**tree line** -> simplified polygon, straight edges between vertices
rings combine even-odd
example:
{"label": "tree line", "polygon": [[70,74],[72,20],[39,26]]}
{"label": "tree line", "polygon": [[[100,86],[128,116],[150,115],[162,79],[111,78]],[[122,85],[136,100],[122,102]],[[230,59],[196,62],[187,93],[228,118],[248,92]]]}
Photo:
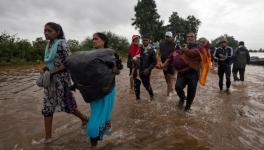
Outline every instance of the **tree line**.
{"label": "tree line", "polygon": [[[167,25],[165,25],[163,20],[161,18],[157,11],[157,6],[155,0],[139,0],[134,8],[135,14],[133,19],[132,17],[132,25],[137,29],[138,29],[140,34],[149,36],[153,41],[159,41],[164,38],[164,33],[167,31],[171,31],[175,37],[175,40],[176,44],[181,45],[185,44],[186,40],[186,34],[189,32],[193,32],[197,35],[200,26],[202,22],[193,15],[189,15],[185,18],[179,16],[178,12],[174,11],[173,11],[171,15],[168,19],[169,20]],[[225,34],[211,40],[210,45],[211,43],[211,48],[214,48],[219,47],[219,42],[224,38],[228,41],[228,45],[233,48],[237,47],[239,41],[232,36]],[[258,50],[248,50],[251,52],[264,52],[263,48]]]}
{"label": "tree line", "polygon": [[[156,4],[154,0],[139,0],[134,8],[135,12],[135,16],[132,19],[132,24],[137,30],[138,28],[140,34],[149,36],[154,42],[159,41],[164,38],[164,33],[167,31],[171,31],[176,38],[176,44],[180,45],[185,44],[186,38],[186,34],[189,32],[193,32],[197,35],[201,21],[192,15],[187,16],[187,18],[180,17],[176,11],[172,12],[167,25],[165,25],[163,20],[162,20],[157,12]],[[16,64],[24,63],[28,62],[39,63],[43,62],[44,52],[47,41],[42,38],[43,37],[36,38],[36,40],[32,42],[28,40],[19,38],[15,35],[13,35],[6,33],[2,33],[0,36],[0,64],[10,64],[18,63]],[[128,52],[129,41],[124,37],[118,35],[109,31],[105,33],[109,39],[109,47],[117,51],[121,57],[126,57]],[[69,39],[67,41],[68,46],[72,52],[89,50],[93,49],[92,42],[92,37],[88,37],[81,42],[77,41],[79,40]],[[215,48],[219,46],[220,40],[224,38],[228,41],[228,45],[235,49],[238,45],[238,40],[232,36],[225,34],[211,40],[211,48]],[[249,49],[250,52],[264,52],[264,49],[254,50]]]}
{"label": "tree line", "polygon": [[187,16],[187,18],[180,17],[176,11],[172,13],[170,17],[169,18],[169,22],[166,26],[157,11],[156,4],[154,0],[139,0],[134,8],[135,12],[135,15],[133,19],[132,17],[132,25],[137,29],[138,29],[140,34],[149,36],[153,41],[158,41],[164,38],[164,33],[167,31],[171,31],[176,38],[176,43],[178,44],[182,44],[186,41],[186,37],[185,35],[189,32],[194,32],[197,36],[199,26],[202,22],[194,16],[192,15]]}
{"label": "tree line", "polygon": [[[0,36],[0,64],[12,64],[35,63],[42,63],[44,59],[44,54],[47,41],[45,40],[41,37],[36,38],[36,40],[31,42],[28,40],[19,38],[16,34],[12,35],[8,33],[2,33]],[[128,41],[125,37],[120,36],[109,31],[108,32],[104,32],[107,36],[109,39],[109,47],[117,51],[118,54],[122,57],[126,56],[128,51],[129,42]],[[82,51],[91,50],[93,49],[92,38],[93,37],[88,37],[80,43],[78,40],[70,39],[67,40],[67,44],[71,52]]]}

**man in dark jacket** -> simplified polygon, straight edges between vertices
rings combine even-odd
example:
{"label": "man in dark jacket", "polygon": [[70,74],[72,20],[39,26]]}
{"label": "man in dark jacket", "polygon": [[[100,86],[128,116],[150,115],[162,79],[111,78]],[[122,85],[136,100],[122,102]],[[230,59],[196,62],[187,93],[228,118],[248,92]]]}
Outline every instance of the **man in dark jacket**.
{"label": "man in dark jacket", "polygon": [[[190,112],[191,108],[191,106],[195,97],[197,88],[197,84],[198,84],[201,59],[199,52],[198,45],[197,45],[195,40],[196,38],[194,33],[190,31],[187,35],[187,48],[182,49],[183,57],[185,63],[187,64],[185,68],[180,71],[178,71],[176,83],[175,87],[178,97],[179,95],[180,100],[178,106],[180,108],[182,108],[184,104],[184,100],[187,100],[186,105],[183,111]],[[187,97],[185,94],[184,89],[187,84]],[[194,59],[196,60],[198,61],[194,61]]]}
{"label": "man in dark jacket", "polygon": [[[168,57],[175,49],[175,45],[176,45],[173,41],[173,36],[172,32],[169,32],[169,31],[165,33],[165,41],[160,44],[158,51],[160,54],[162,64],[163,63],[165,62]],[[165,68],[164,67],[163,71],[167,85],[167,96],[170,96],[170,93],[173,92],[173,87],[172,89],[173,81],[173,77],[175,73],[175,71],[174,67],[170,64]]]}
{"label": "man in dark jacket", "polygon": [[[248,64],[250,60],[250,57],[248,49],[244,46],[244,42],[242,41],[238,43],[240,44],[239,45],[235,52],[234,57],[234,61],[232,73],[233,73],[234,81],[244,81],[244,77],[246,64]],[[237,77],[237,73],[239,72],[240,78]]]}
{"label": "man in dark jacket", "polygon": [[219,85],[220,91],[224,90],[223,89],[223,83],[224,73],[226,77],[226,92],[229,92],[229,89],[231,85],[231,79],[230,81],[231,71],[231,67],[233,55],[233,49],[231,47],[227,46],[227,41],[226,39],[222,39],[220,42],[220,47],[216,49],[213,56],[214,58],[218,63],[218,67]]}
{"label": "man in dark jacket", "polygon": [[[153,100],[153,96],[154,96],[152,88],[150,82],[150,78],[152,69],[155,67],[156,63],[156,55],[154,50],[149,43],[150,43],[150,41],[149,37],[145,36],[142,36],[143,45],[142,48],[142,52],[140,58],[139,73],[141,81],[139,80],[140,79],[134,78],[134,87],[137,100],[141,99],[140,98],[140,88],[141,82],[142,80],[142,82],[144,86],[148,92],[150,96],[150,99]],[[134,76],[134,77],[136,77],[135,73]]]}

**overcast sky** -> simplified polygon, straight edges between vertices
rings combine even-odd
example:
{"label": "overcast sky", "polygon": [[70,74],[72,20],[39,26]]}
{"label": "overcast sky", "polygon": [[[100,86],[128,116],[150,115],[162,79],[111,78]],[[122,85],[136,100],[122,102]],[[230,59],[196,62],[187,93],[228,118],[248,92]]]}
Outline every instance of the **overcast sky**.
{"label": "overcast sky", "polygon": [[[126,37],[130,39],[131,35],[137,32],[131,24],[131,20],[134,16],[134,7],[138,0],[0,0],[0,32],[5,31],[11,34],[17,33],[19,37],[33,40],[37,37],[43,37],[43,27],[46,22],[53,21],[61,24],[64,30],[67,39],[76,39],[80,41],[84,40],[85,37],[90,36],[95,32],[100,31],[107,31],[109,30],[119,35]],[[193,15],[202,22],[198,35],[200,37],[206,37],[210,40],[224,34],[233,35],[236,39],[245,41],[247,48],[254,49],[264,48],[264,0],[177,0],[156,0],[157,8],[162,20],[167,24],[172,11],[177,11],[180,16],[185,18],[189,15]]]}

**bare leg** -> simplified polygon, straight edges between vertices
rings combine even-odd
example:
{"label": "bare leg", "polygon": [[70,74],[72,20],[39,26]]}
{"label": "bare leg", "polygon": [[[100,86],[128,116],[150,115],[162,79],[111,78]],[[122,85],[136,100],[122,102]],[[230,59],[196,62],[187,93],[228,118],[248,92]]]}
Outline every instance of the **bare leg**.
{"label": "bare leg", "polygon": [[48,116],[50,117],[44,117],[45,132],[45,138],[46,140],[51,138],[52,136],[52,124],[53,116]]}
{"label": "bare leg", "polygon": [[79,118],[81,119],[83,125],[86,125],[87,121],[88,118],[84,115],[77,109],[75,109],[75,111],[71,114],[73,114]]}
{"label": "bare leg", "polygon": [[173,88],[172,90],[172,76],[168,74],[166,77],[167,87],[167,95],[168,97],[171,91],[172,93]]}

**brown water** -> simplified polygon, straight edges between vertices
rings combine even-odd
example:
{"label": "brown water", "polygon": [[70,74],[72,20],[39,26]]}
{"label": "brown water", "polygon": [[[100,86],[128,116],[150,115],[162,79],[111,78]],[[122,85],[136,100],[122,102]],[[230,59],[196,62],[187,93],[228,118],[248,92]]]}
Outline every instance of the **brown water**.
{"label": "brown water", "polygon": [[[125,69],[117,79],[117,97],[112,119],[113,126],[110,136],[106,137],[104,141],[100,143],[98,148],[104,150],[132,150],[136,149],[153,150],[202,150],[206,149],[219,150],[264,150],[264,144],[264,68],[259,66],[249,66],[246,71],[246,80],[245,85],[232,85],[231,94],[220,93],[218,89],[218,80],[216,71],[212,71],[209,75],[207,86],[198,88],[197,95],[194,101],[192,114],[186,114],[176,108],[178,100],[176,94],[170,99],[165,96],[166,90],[165,82],[161,71],[155,70],[152,75],[152,83],[156,98],[155,102],[149,102],[149,98],[144,88],[141,89],[142,95],[142,103],[135,102],[135,97],[129,89],[128,78],[128,70]],[[88,150],[90,145],[87,138],[81,134],[80,121],[74,116],[64,113],[55,113],[53,125],[54,136],[58,138],[52,143],[48,145],[35,145],[31,142],[42,138],[44,133],[43,120],[41,113],[43,90],[35,85],[35,81],[38,76],[38,70],[39,66],[25,66],[21,67],[1,67],[0,76],[0,150]],[[79,109],[84,113],[89,114],[89,108],[78,93],[75,93]]]}

